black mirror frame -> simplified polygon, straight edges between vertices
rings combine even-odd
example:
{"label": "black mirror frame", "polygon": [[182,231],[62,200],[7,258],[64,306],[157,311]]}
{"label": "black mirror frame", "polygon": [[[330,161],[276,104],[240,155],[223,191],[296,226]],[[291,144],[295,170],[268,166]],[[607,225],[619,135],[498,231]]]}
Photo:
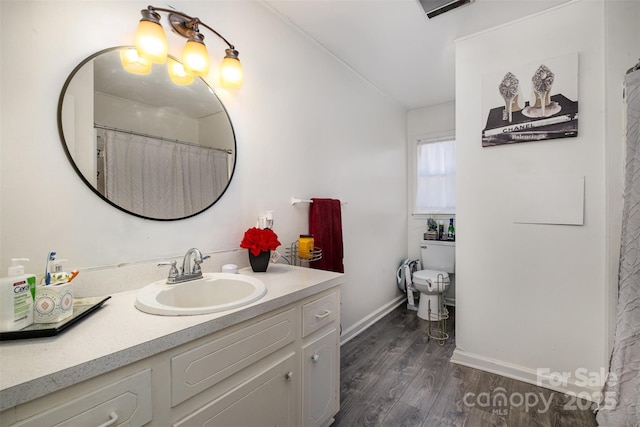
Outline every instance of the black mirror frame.
{"label": "black mirror frame", "polygon": [[190,218],[200,214],[212,207],[225,194],[229,187],[234,176],[235,171],[238,158],[237,140],[233,124],[226,108],[210,85],[205,81],[199,77],[210,89],[213,95],[217,98],[221,105],[223,110],[227,116],[233,137],[234,141],[234,159],[230,176],[224,189],[216,199],[209,205],[201,210],[187,216],[174,218],[154,218],[138,214],[121,207],[110,200],[98,191],[86,178],[76,164],[66,142],[62,122],[62,108],[66,92],[73,78],[80,69],[89,62],[101,55],[115,50],[119,50],[125,48],[131,48],[134,46],[118,46],[104,49],[93,54],[81,61],[72,71],[65,81],[60,94],[57,107],[57,125],[61,144],[68,160],[77,174],[89,189],[110,205],[121,211],[140,218],[157,221],[175,221]]}

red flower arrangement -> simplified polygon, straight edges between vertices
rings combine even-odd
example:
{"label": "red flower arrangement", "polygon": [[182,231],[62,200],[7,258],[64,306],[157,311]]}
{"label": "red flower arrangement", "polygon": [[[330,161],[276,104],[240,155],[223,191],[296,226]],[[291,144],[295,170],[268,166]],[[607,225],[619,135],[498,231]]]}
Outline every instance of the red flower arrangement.
{"label": "red flower arrangement", "polygon": [[249,249],[253,255],[258,256],[263,251],[275,250],[275,249],[282,244],[278,241],[278,237],[274,231],[270,229],[262,229],[254,227],[246,231],[239,247]]}

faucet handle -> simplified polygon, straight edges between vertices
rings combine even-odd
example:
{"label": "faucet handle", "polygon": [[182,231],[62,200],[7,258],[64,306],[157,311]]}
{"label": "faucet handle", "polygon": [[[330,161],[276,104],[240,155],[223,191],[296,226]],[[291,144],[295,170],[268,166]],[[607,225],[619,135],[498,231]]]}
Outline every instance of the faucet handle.
{"label": "faucet handle", "polygon": [[196,258],[194,260],[194,264],[192,273],[195,274],[201,273],[201,269],[200,264],[211,256],[207,255],[206,256],[202,256],[200,259]]}
{"label": "faucet handle", "polygon": [[176,260],[171,261],[161,262],[156,265],[160,266],[164,266],[167,265],[171,266],[170,270],[169,271],[168,279],[174,279],[178,277],[179,276],[179,272],[176,266]]}

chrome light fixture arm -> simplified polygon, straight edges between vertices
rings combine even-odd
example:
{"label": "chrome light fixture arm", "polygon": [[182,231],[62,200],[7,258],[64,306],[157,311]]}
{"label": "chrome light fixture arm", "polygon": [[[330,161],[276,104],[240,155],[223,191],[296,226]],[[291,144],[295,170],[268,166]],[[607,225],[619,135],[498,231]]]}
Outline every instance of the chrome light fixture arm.
{"label": "chrome light fixture arm", "polygon": [[202,41],[205,37],[199,31],[199,26],[205,27],[228,45],[229,49],[235,50],[235,48],[224,36],[196,17],[192,17],[182,12],[171,9],[164,8],[160,8],[149,5],[147,9],[142,10],[141,13],[144,19],[153,20],[148,18],[150,14],[158,23],[160,19],[160,15],[156,12],[163,12],[168,13],[168,19],[174,32],[188,39],[194,38],[198,38]]}

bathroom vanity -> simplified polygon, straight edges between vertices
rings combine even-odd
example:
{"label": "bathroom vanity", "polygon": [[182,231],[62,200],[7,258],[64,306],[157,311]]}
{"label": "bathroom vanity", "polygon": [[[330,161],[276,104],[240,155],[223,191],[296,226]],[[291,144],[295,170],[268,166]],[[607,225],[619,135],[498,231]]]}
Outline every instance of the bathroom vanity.
{"label": "bathroom vanity", "polygon": [[134,308],[135,290],[114,294],[105,306],[76,326],[57,337],[0,343],[1,375],[1,401],[0,426],[17,426],[89,425],[96,426],[205,426],[322,426],[330,424],[339,407],[339,383],[340,287],[344,280],[343,274],[272,263],[267,273],[255,273],[242,269],[241,274],[255,275],[267,285],[267,293],[262,299],[242,308],[207,315],[187,316],[156,316],[143,313]]}

